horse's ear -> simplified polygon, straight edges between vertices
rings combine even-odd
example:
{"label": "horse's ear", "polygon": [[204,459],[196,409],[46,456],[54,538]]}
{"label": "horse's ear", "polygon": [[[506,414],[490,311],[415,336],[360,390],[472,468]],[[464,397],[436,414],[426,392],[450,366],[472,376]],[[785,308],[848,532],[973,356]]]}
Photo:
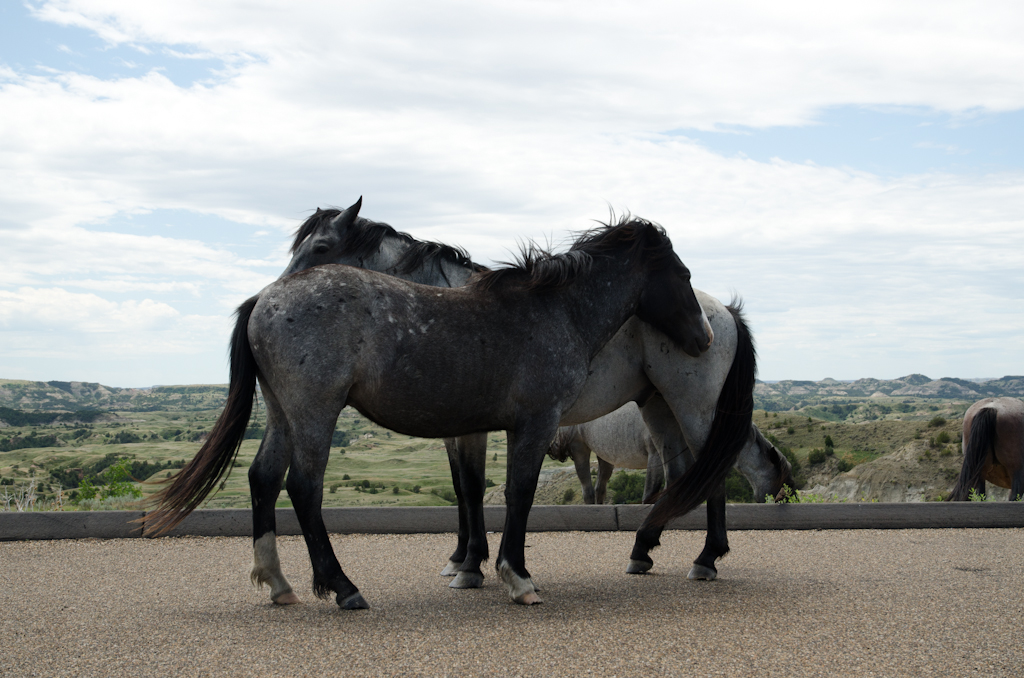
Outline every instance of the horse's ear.
{"label": "horse's ear", "polygon": [[319,214],[323,211],[322,209],[318,207],[316,210],[315,214]]}
{"label": "horse's ear", "polygon": [[333,220],[333,224],[339,232],[347,228],[353,224],[358,216],[361,206],[362,198],[361,196],[353,205],[346,209]]}

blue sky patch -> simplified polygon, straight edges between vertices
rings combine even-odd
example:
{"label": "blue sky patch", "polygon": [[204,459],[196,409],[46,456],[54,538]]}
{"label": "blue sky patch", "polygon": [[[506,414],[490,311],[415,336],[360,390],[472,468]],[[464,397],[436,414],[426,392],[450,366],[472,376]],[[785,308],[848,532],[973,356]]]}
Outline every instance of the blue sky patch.
{"label": "blue sky patch", "polygon": [[857,106],[841,106],[822,111],[815,124],[797,127],[776,127],[761,129],[737,126],[710,132],[688,129],[672,130],[669,135],[686,137],[717,153],[731,157],[739,154],[764,163],[774,158],[797,163],[811,162],[823,166],[846,167],[888,177],[929,172],[982,173],[1024,170],[1024,111],[1001,113],[976,112],[957,116],[922,108],[874,109]]}
{"label": "blue sky patch", "polygon": [[198,82],[215,81],[221,78],[214,72],[225,67],[221,59],[188,57],[194,52],[194,47],[186,45],[146,45],[147,53],[130,45],[110,45],[88,29],[60,25],[35,19],[27,7],[18,3],[0,3],[0,63],[26,75],[41,75],[49,69],[64,72],[75,72],[106,80],[137,77],[156,69],[179,87],[188,87]]}

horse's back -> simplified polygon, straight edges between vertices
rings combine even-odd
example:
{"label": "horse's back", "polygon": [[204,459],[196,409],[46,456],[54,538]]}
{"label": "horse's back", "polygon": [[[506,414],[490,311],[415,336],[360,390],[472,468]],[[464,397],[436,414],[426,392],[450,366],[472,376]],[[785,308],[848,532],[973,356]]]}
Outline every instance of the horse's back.
{"label": "horse's back", "polygon": [[630,402],[617,410],[593,421],[578,426],[580,434],[590,449],[601,458],[619,468],[640,469],[648,468],[647,440],[650,436],[639,409],[635,402]]}
{"label": "horse's back", "polygon": [[531,405],[529,389],[520,384],[537,382],[537,375],[569,392],[585,375],[560,375],[561,364],[550,364],[556,357],[581,350],[558,329],[558,313],[546,314],[544,324],[537,321],[538,311],[531,303],[506,304],[499,296],[472,288],[429,287],[374,272],[340,265],[326,265],[307,269],[269,285],[262,293],[250,319],[249,336],[255,358],[272,391],[287,390],[291,396],[278,392],[279,400],[325,402],[330,407],[349,403],[379,424],[402,433],[424,437],[451,437],[479,431],[508,429],[519,410]]}

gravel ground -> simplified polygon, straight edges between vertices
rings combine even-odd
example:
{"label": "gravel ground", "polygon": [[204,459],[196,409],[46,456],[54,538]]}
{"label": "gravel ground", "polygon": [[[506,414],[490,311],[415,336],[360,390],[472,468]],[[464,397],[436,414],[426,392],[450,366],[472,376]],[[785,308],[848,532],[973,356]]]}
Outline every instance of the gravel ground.
{"label": "gravel ground", "polygon": [[[489,566],[484,589],[455,592],[438,574],[455,542],[452,535],[351,535],[332,538],[343,565],[373,607],[367,611],[343,612],[309,593],[310,567],[301,538],[281,538],[282,563],[304,604],[279,608],[249,584],[250,540],[242,538],[184,538],[0,543],[0,675],[25,676],[303,676],[307,675],[544,676],[1021,676],[1024,672],[1024,561],[1024,529],[992,530],[888,530],[730,533],[733,551],[721,564],[718,582],[687,582],[687,568],[702,546],[703,533],[666,532],[652,573],[641,577],[623,574],[633,535],[626,533],[535,533],[528,535],[528,564],[546,603],[528,609],[511,604]],[[494,554],[500,535],[490,535]]]}

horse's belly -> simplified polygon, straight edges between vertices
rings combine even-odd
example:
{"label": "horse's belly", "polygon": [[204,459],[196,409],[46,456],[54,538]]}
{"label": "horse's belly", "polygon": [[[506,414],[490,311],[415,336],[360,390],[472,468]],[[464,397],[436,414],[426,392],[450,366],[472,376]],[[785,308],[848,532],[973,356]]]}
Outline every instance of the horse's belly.
{"label": "horse's belly", "polygon": [[482,431],[503,430],[512,427],[504,400],[477,391],[470,393],[465,390],[423,389],[421,384],[403,384],[401,380],[393,380],[372,389],[356,386],[350,391],[348,403],[370,419],[382,426],[406,435],[428,438],[454,437]]}

